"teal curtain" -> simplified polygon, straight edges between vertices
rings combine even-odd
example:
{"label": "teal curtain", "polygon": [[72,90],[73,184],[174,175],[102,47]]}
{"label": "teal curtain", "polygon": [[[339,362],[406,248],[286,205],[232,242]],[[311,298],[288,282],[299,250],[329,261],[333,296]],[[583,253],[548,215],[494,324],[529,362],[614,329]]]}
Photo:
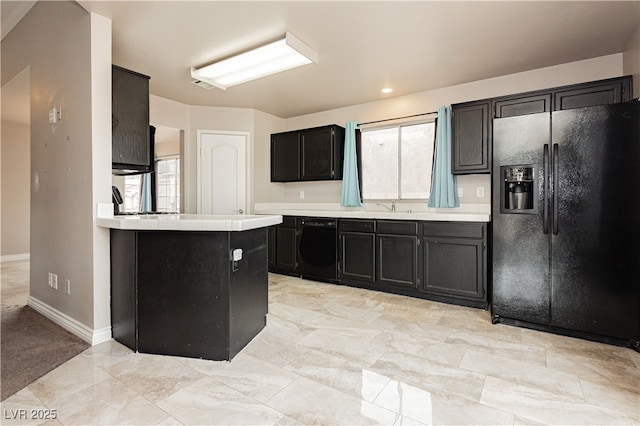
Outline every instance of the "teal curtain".
{"label": "teal curtain", "polygon": [[362,206],[359,187],[356,145],[356,133],[357,122],[347,122],[346,125],[344,152],[342,189],[341,198],[341,206],[348,206],[353,207]]}
{"label": "teal curtain", "polygon": [[152,211],[151,192],[151,173],[147,173],[142,175],[141,200],[141,205],[140,212],[147,212]]}
{"label": "teal curtain", "polygon": [[438,116],[436,134],[436,139],[432,177],[431,192],[428,202],[428,207],[445,208],[459,207],[459,200],[457,194],[456,179],[451,170],[452,131],[451,130],[451,106],[441,106],[438,112]]}

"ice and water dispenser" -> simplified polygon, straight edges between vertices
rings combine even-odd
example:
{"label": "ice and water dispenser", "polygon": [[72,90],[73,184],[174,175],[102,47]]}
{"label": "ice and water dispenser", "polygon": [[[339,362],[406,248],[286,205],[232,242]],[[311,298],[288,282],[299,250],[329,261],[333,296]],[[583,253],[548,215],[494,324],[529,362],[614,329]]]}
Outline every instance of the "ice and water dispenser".
{"label": "ice and water dispenser", "polygon": [[535,167],[531,165],[519,165],[515,166],[504,166],[500,168],[501,173],[503,178],[501,195],[502,199],[501,211],[504,213],[534,213],[536,197],[535,173]]}

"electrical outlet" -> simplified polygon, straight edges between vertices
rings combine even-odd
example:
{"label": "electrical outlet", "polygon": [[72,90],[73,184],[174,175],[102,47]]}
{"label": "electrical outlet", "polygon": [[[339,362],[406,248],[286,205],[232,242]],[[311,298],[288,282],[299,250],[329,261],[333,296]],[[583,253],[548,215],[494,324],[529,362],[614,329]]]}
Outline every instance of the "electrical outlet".
{"label": "electrical outlet", "polygon": [[51,287],[53,286],[53,274],[49,272],[48,275],[48,286]]}
{"label": "electrical outlet", "polygon": [[52,274],[52,286],[56,291],[58,288],[58,278],[57,274]]}
{"label": "electrical outlet", "polygon": [[458,197],[463,197],[463,188],[459,187],[457,189],[458,193]]}
{"label": "electrical outlet", "polygon": [[300,199],[304,199],[305,198],[305,194],[304,191],[299,191],[299,197]]}
{"label": "electrical outlet", "polygon": [[485,188],[483,187],[477,187],[476,190],[476,196],[479,198],[481,198],[485,196]]}
{"label": "electrical outlet", "polygon": [[71,280],[67,279],[65,281],[65,291],[67,295],[70,295],[70,281]]}

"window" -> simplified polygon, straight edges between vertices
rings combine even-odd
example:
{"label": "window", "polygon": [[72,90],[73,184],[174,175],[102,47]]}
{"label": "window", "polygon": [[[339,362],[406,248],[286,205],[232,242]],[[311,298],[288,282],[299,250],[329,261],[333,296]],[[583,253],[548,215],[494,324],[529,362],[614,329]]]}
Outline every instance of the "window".
{"label": "window", "polygon": [[173,158],[159,159],[156,163],[156,210],[160,212],[179,212],[180,204],[180,162],[178,157]]}
{"label": "window", "polygon": [[[156,206],[155,211],[162,212],[179,212],[180,206],[180,164],[179,157],[160,159],[156,161]],[[124,177],[123,211],[128,212],[137,212],[141,211],[142,175],[132,175]]]}
{"label": "window", "polygon": [[363,199],[381,200],[386,199],[392,200],[407,199],[427,199],[430,192],[435,134],[435,122],[398,126],[390,128],[367,130],[362,131],[361,161],[362,165],[362,185]]}
{"label": "window", "polygon": [[139,212],[141,207],[140,202],[142,175],[132,175],[124,177],[123,212]]}

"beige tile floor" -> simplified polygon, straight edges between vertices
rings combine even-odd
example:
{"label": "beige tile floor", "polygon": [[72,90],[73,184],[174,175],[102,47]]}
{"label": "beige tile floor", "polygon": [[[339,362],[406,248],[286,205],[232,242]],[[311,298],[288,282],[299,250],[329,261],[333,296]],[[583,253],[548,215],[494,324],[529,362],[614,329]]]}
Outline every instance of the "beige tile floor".
{"label": "beige tile floor", "polygon": [[[492,325],[487,311],[466,308],[271,274],[268,325],[231,363],[133,353],[115,341],[94,346],[4,401],[2,424],[41,424],[38,419],[10,420],[16,413],[43,414],[56,409],[56,418],[46,424],[226,424],[259,425],[266,424],[389,425],[420,424],[576,424],[640,424],[640,354],[628,349],[502,325]],[[2,263],[2,302],[27,300],[16,288],[25,287],[28,262]]]}

